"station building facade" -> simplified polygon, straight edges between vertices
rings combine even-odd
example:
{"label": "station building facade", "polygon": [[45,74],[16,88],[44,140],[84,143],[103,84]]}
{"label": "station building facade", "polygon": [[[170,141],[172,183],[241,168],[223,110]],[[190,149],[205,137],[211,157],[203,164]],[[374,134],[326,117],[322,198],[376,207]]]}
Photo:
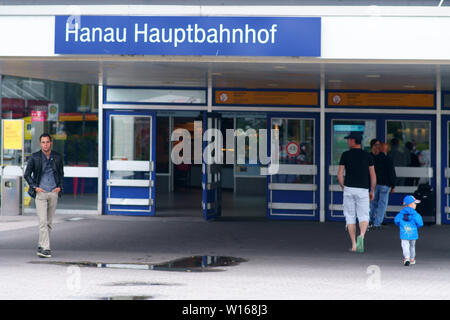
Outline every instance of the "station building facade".
{"label": "station building facade", "polygon": [[[433,187],[435,211],[425,219],[437,224],[450,223],[449,183],[450,65],[450,8],[443,7],[236,6],[118,6],[57,6],[3,6],[0,16],[1,119],[24,119],[24,159],[39,148],[38,136],[45,131],[52,135],[55,149],[64,155],[65,169],[64,195],[56,212],[158,216],[197,216],[208,220],[220,217],[256,217],[291,220],[342,221],[342,193],[336,178],[340,156],[347,148],[345,137],[351,130],[363,132],[363,148],[369,151],[370,139],[377,138],[388,143],[394,158],[398,180],[386,213],[386,221],[391,221],[400,208],[403,196],[415,192],[421,183]],[[275,152],[269,136],[261,136],[259,130],[278,130],[279,171],[268,175],[268,163],[250,161],[250,155],[262,146],[247,144],[243,163],[208,163],[201,156],[210,143],[217,140],[202,135],[214,127],[224,133],[229,128],[248,138],[252,135],[266,143],[270,154]],[[190,134],[191,163],[174,164],[170,158],[179,141],[171,137],[176,128]],[[4,149],[2,175],[20,166],[21,156],[17,150]],[[235,145],[224,144],[214,144],[225,158],[237,159]],[[34,203],[27,195],[25,186],[23,200],[24,212],[34,212]],[[205,139],[199,146],[194,139],[196,134]],[[411,163],[412,153],[419,163]]]}

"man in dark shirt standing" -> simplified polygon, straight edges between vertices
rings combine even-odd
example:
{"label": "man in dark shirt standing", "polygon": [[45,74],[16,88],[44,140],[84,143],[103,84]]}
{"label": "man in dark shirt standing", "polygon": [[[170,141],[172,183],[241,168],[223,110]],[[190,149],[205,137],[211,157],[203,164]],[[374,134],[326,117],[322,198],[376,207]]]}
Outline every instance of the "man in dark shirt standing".
{"label": "man in dark shirt standing", "polygon": [[[338,172],[338,179],[339,183],[343,189],[343,209],[349,234],[352,244],[351,252],[364,252],[364,239],[370,219],[369,211],[370,201],[373,200],[376,183],[376,177],[373,159],[370,154],[361,149],[362,135],[360,132],[351,132],[346,138],[350,150],[344,152],[341,157]],[[356,237],[356,217],[358,219],[360,230],[360,236]],[[345,171],[345,179],[344,176],[344,169]]]}
{"label": "man in dark shirt standing", "polygon": [[380,229],[385,216],[385,214],[389,199],[389,193],[394,192],[396,177],[395,169],[391,158],[384,153],[380,151],[381,142],[377,139],[372,139],[370,145],[371,143],[372,150],[371,154],[374,160],[374,164],[377,184],[376,185],[374,198],[370,205],[370,218],[375,230]]}
{"label": "man in dark shirt standing", "polygon": [[52,151],[52,139],[49,134],[45,133],[40,136],[40,142],[41,150],[32,154],[28,161],[26,170],[24,176],[29,186],[29,193],[35,200],[39,224],[39,239],[37,255],[43,258],[51,258],[50,241],[50,232],[52,228],[52,222],[55,212],[58,199],[62,191],[64,174],[62,157],[58,152]]}

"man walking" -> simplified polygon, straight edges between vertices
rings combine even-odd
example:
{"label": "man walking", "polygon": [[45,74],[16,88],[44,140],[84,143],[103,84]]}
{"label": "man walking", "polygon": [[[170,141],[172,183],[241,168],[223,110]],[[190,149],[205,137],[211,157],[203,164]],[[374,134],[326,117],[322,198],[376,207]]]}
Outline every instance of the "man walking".
{"label": "man walking", "polygon": [[384,153],[380,152],[381,144],[378,139],[373,139],[370,144],[371,144],[372,150],[371,154],[374,160],[374,164],[376,175],[376,185],[374,198],[370,205],[370,215],[371,223],[373,223],[374,230],[377,230],[381,229],[389,199],[389,194],[394,192],[396,177],[395,169],[391,158]]}
{"label": "man walking", "polygon": [[[364,239],[370,218],[369,213],[369,209],[370,201],[373,200],[376,183],[376,177],[373,159],[370,154],[361,149],[362,135],[360,132],[352,132],[345,138],[350,149],[344,152],[341,157],[338,172],[338,179],[339,183],[343,189],[343,209],[349,234],[352,244],[351,252],[364,252]],[[356,240],[356,217],[358,219],[360,230],[360,235]],[[345,179],[344,176],[344,169],[345,171]]]}
{"label": "man walking", "polygon": [[37,256],[44,258],[51,258],[50,239],[50,232],[52,228],[52,221],[56,208],[58,199],[62,191],[64,174],[62,156],[57,152],[52,150],[52,139],[49,134],[45,133],[40,136],[40,144],[41,150],[32,154],[28,161],[26,170],[24,176],[29,186],[29,193],[31,197],[35,198],[38,220],[39,218],[39,238]]}

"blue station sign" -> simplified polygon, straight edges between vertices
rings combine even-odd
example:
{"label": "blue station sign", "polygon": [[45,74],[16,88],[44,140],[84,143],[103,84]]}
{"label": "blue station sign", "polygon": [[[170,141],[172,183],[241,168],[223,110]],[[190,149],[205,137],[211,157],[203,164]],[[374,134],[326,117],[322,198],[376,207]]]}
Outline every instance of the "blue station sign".
{"label": "blue station sign", "polygon": [[321,53],[321,17],[200,17],[120,16],[55,16],[55,54],[109,54],[132,55],[182,55],[233,56],[287,56],[320,57]]}

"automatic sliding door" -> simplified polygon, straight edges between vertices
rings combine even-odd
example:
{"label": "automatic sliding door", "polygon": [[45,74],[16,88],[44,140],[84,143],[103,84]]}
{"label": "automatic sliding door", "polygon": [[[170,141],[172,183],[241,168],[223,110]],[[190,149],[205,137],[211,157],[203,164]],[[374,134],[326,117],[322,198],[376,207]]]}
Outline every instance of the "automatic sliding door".
{"label": "automatic sliding door", "polygon": [[155,152],[155,135],[154,131],[155,127],[155,115],[152,113],[147,113],[139,114],[131,112],[113,112],[107,112],[107,150],[105,180],[105,213],[110,214],[149,215],[154,215],[154,188],[155,170],[154,166]]}
{"label": "automatic sliding door", "polygon": [[316,141],[316,119],[270,117],[268,122],[271,130],[278,130],[279,140],[279,166],[277,174],[268,175],[268,217],[274,219],[296,219],[319,220],[318,171]]}
{"label": "automatic sliding door", "polygon": [[[389,144],[389,149],[388,154],[393,161],[396,171],[397,179],[394,193],[390,197],[389,205],[386,214],[386,219],[393,219],[397,213],[401,210],[403,197],[408,194],[412,195],[418,190],[419,186],[429,189],[433,188],[433,182],[434,172],[431,158],[432,150],[431,128],[432,126],[432,120],[418,120],[390,119],[386,121],[386,140]],[[426,202],[433,206],[429,212],[421,212],[425,222],[435,222],[435,196],[431,195],[418,206],[418,210],[424,211],[421,207]]]}
{"label": "automatic sliding door", "polygon": [[347,140],[345,138],[350,132],[354,131],[361,132],[363,135],[362,148],[370,153],[370,140],[377,137],[377,124],[375,119],[370,119],[366,120],[360,119],[331,119],[330,124],[331,127],[329,132],[331,144],[327,158],[328,156],[327,163],[329,163],[328,172],[329,179],[327,179],[329,186],[328,198],[329,208],[327,216],[327,220],[340,221],[344,221],[343,210],[343,191],[338,182],[337,175],[340,159],[343,152],[348,150]]}

